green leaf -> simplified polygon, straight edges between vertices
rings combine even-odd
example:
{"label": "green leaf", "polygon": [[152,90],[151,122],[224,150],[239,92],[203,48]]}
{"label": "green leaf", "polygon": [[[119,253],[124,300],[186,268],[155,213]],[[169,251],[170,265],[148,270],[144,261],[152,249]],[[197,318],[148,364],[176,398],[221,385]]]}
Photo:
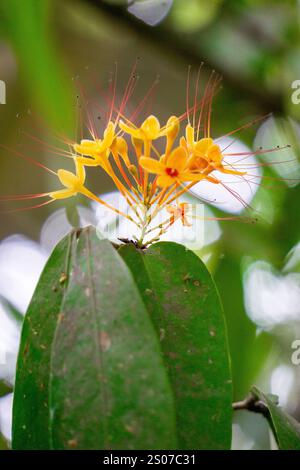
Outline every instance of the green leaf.
{"label": "green leaf", "polygon": [[[50,449],[144,449],[176,448],[174,403],[157,336],[131,274],[121,257],[109,242],[98,238],[94,229],[89,228],[82,231],[78,240],[72,235],[69,244],[69,256],[65,241],[59,244],[44,272],[25,320],[18,366],[14,412],[13,448]],[[65,287],[54,299],[53,288],[55,279],[65,280]],[[69,268],[64,268],[64,276],[59,268],[67,260]]]}
{"label": "green leaf", "polygon": [[9,450],[8,442],[7,441],[1,433],[0,431],[0,451],[3,450]]}
{"label": "green leaf", "polygon": [[20,326],[22,325],[23,319],[24,318],[21,312],[16,309],[12,303],[7,300],[7,299],[0,295],[0,304],[2,304],[7,315],[15,322]]}
{"label": "green leaf", "polygon": [[170,448],[175,447],[175,418],[172,394],[163,365],[160,348],[153,326],[127,267],[117,252],[108,241],[99,239],[94,231],[86,230],[80,237],[71,277],[53,347],[52,365],[51,406],[53,410],[53,419],[51,425],[54,448],[123,449],[149,449]]}
{"label": "green leaf", "polygon": [[76,239],[75,232],[61,241],[52,254],[45,267],[24,320],[17,366],[13,411],[13,429],[12,448],[17,449],[50,449],[49,422],[50,417],[49,400],[49,376],[50,370],[51,348],[60,311],[66,285],[63,281],[68,272],[72,246]]}
{"label": "green leaf", "polygon": [[286,413],[279,407],[273,397],[275,396],[267,395],[260,391],[257,387],[253,387],[251,391],[256,398],[263,402],[263,403],[267,408],[269,412],[268,418],[270,423],[280,450],[300,450],[300,423],[298,422],[292,417]]}
{"label": "green leaf", "polygon": [[[219,265],[215,276],[215,280],[222,300],[228,331],[228,335],[230,351],[234,391],[234,399],[239,399],[239,397],[247,394],[262,367],[263,367],[272,347],[273,339],[268,333],[264,332],[257,333],[257,327],[249,318],[245,312],[243,287],[241,275],[240,260],[233,258],[230,254],[225,251],[226,255]],[[234,244],[237,245],[237,240],[234,240]],[[233,237],[234,233],[229,233]]]}
{"label": "green leaf", "polygon": [[131,270],[160,338],[166,364],[175,396],[178,440],[181,449],[223,449],[230,448],[231,440],[231,414],[232,388],[225,323],[219,297],[214,283],[206,267],[194,253],[175,243],[159,242],[143,252],[130,245],[123,246],[118,250]]}
{"label": "green leaf", "polygon": [[11,385],[6,382],[2,380],[0,380],[0,398],[12,392],[13,390]]}

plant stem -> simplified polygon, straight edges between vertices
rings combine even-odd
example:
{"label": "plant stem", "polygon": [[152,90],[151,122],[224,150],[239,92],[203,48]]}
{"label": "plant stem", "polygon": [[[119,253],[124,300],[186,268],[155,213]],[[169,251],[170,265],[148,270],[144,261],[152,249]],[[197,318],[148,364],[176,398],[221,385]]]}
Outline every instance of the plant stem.
{"label": "plant stem", "polygon": [[147,229],[149,222],[148,218],[149,218],[148,214],[148,210],[147,206],[143,206],[145,207],[144,216],[142,219],[141,224],[141,234],[139,239],[137,242],[138,246],[141,247],[143,246],[143,241],[147,231]]}
{"label": "plant stem", "polygon": [[243,400],[236,402],[235,401],[232,405],[232,409],[236,411],[239,410],[245,410],[250,411],[261,414],[268,419],[269,415],[269,411],[266,405],[253,394],[251,393],[250,395]]}

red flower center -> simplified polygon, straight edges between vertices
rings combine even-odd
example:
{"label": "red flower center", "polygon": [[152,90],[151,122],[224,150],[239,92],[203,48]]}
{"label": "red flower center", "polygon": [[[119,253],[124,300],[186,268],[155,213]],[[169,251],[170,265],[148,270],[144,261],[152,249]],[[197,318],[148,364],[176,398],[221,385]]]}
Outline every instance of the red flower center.
{"label": "red flower center", "polygon": [[173,168],[171,168],[167,167],[165,170],[167,175],[173,177],[177,177],[178,175],[179,174],[177,169]]}

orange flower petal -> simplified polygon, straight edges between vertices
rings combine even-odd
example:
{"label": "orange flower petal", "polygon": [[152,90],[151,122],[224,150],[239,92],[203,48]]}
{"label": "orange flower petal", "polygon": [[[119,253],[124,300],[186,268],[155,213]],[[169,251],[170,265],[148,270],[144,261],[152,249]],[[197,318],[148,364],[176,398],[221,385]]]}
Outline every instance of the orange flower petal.
{"label": "orange flower petal", "polygon": [[174,150],[173,150],[169,157],[167,159],[166,166],[175,169],[180,173],[183,171],[187,163],[187,154],[184,148],[182,147],[178,147]]}
{"label": "orange flower petal", "polygon": [[202,138],[204,139],[200,139],[197,143],[196,141],[194,149],[196,153],[205,154],[207,153],[209,149],[213,146],[213,139],[211,138]]}
{"label": "orange flower petal", "polygon": [[145,138],[149,140],[153,140],[157,138],[159,136],[160,130],[160,124],[158,120],[155,116],[151,115],[141,124],[141,129],[144,134]]}
{"label": "orange flower petal", "polygon": [[195,182],[200,181],[206,178],[206,175],[199,173],[188,173],[188,172],[180,175],[180,180],[186,182]]}
{"label": "orange flower petal", "polygon": [[53,199],[58,200],[65,199],[77,195],[75,194],[78,194],[73,191],[68,189],[62,189],[64,190],[60,190],[49,193],[49,197]]}
{"label": "orange flower petal", "polygon": [[86,174],[84,166],[79,162],[78,162],[76,158],[75,160],[76,174],[79,180],[82,184],[84,184],[86,176]]}
{"label": "orange flower petal", "polygon": [[221,162],[223,157],[219,146],[215,144],[214,144],[208,149],[207,154],[208,158],[213,161],[217,163]]}
{"label": "orange flower petal", "polygon": [[180,140],[180,146],[182,147],[187,151],[188,149],[187,142],[185,138],[183,137],[181,137]]}
{"label": "orange flower petal", "polygon": [[175,140],[176,136],[177,137],[180,127],[179,119],[175,116],[171,116],[168,120],[166,126],[165,131],[164,133],[171,139]]}
{"label": "orange flower petal", "polygon": [[175,183],[175,179],[174,178],[169,176],[165,174],[160,176],[159,176],[157,180],[157,185],[164,188],[168,187]]}
{"label": "orange flower petal", "polygon": [[98,159],[96,160],[95,158],[77,157],[77,160],[79,164],[86,166],[94,167],[99,165],[99,163]]}
{"label": "orange flower petal", "polygon": [[154,158],[141,157],[139,161],[139,164],[146,170],[151,173],[159,174],[160,175],[164,174],[164,165],[160,162],[156,160],[152,159]]}
{"label": "orange flower petal", "polygon": [[132,127],[126,124],[121,120],[119,122],[119,126],[121,130],[135,138],[141,140],[143,139],[143,136],[141,130],[137,128]]}
{"label": "orange flower petal", "polygon": [[135,150],[137,158],[139,159],[141,157],[142,153],[143,145],[143,141],[141,139],[137,138],[135,138],[132,136],[131,140]]}
{"label": "orange flower petal", "polygon": [[130,162],[128,154],[128,148],[127,143],[124,138],[120,137],[117,137],[114,141],[114,142],[111,148],[114,153],[114,151],[116,152],[121,156],[127,167],[130,165]]}
{"label": "orange flower petal", "polygon": [[76,185],[77,185],[79,181],[77,176],[75,175],[71,172],[63,169],[59,169],[57,173],[57,175],[61,183],[66,187],[70,189],[71,189]]}
{"label": "orange flower petal", "polygon": [[186,127],[186,132],[185,132],[187,144],[190,146],[193,146],[194,142],[194,129],[189,123]]}
{"label": "orange flower petal", "polygon": [[104,132],[104,136],[103,141],[102,143],[105,148],[106,146],[106,148],[111,146],[115,137],[115,127],[114,123],[110,121],[107,126],[105,131]]}
{"label": "orange flower petal", "polygon": [[90,141],[86,141],[86,142],[79,144],[75,144],[74,147],[75,152],[87,156],[94,156],[97,152],[97,144],[94,142]]}

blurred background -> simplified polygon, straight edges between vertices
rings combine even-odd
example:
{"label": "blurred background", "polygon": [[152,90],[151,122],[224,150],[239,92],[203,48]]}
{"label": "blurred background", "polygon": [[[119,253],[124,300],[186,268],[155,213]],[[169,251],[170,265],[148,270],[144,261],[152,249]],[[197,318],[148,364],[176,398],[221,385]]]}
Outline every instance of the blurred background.
{"label": "blurred background", "polygon": [[[214,102],[212,118],[213,135],[218,138],[260,116],[268,117],[238,133],[234,144],[238,150],[292,145],[287,149],[262,156],[260,170],[264,175],[260,185],[245,185],[234,188],[256,212],[254,223],[205,221],[204,242],[198,251],[215,277],[225,309],[232,362],[235,400],[243,399],[254,382],[265,391],[278,395],[281,405],[300,421],[300,366],[294,353],[300,334],[300,177],[299,151],[300,87],[300,3],[295,0],[59,0],[0,0],[0,79],[6,84],[5,99],[2,93],[0,108],[0,196],[44,192],[58,189],[55,177],[22,157],[33,158],[55,170],[67,166],[65,160],[55,154],[52,146],[64,147],[63,138],[76,139],[78,115],[87,107],[97,114],[101,130],[103,104],[117,62],[118,74],[118,93],[122,94],[133,66],[137,59],[138,84],[129,105],[136,108],[154,82],[158,84],[145,110],[157,115],[162,123],[170,114],[180,115],[185,109],[187,70],[191,64],[193,79],[201,62],[205,63],[202,78],[204,85],[213,69],[223,76],[222,88]],[[11,408],[15,363],[22,319],[42,268],[55,242],[70,227],[63,204],[26,211],[12,211],[25,205],[21,202],[4,204],[0,202],[0,448],[7,448],[10,437]],[[233,449],[267,449],[276,447],[263,417],[240,411],[235,414],[233,430]],[[218,202],[209,206],[209,214],[218,217],[241,213],[242,209],[228,194],[218,194]],[[103,193],[114,190],[110,181],[100,173],[88,174],[94,192]],[[92,223],[95,216],[93,208],[80,200],[81,223]],[[205,189],[196,189],[193,196],[206,195]],[[68,215],[75,210],[69,202]]]}

